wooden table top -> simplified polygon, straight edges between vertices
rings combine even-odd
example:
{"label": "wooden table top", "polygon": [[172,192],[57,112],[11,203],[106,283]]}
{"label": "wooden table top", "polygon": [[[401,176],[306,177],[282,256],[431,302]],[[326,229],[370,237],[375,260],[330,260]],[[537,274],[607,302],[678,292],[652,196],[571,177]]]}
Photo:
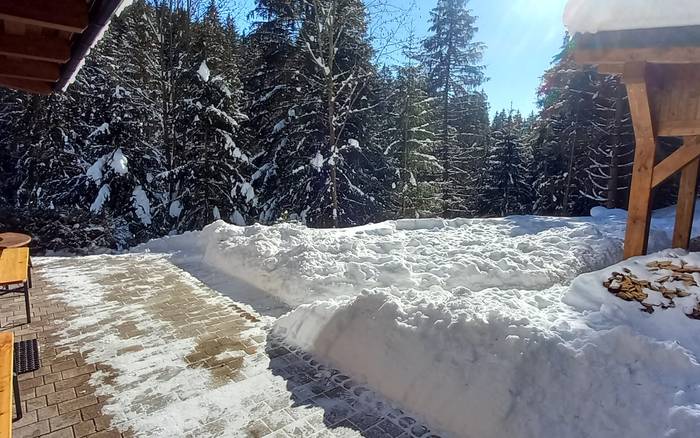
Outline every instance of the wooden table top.
{"label": "wooden table top", "polygon": [[17,233],[13,233],[0,233],[0,248],[12,248],[28,246],[32,240],[31,236],[25,234]]}
{"label": "wooden table top", "polygon": [[6,248],[0,252],[0,286],[4,286],[25,283],[28,278],[29,256],[29,248],[25,247],[19,248]]}

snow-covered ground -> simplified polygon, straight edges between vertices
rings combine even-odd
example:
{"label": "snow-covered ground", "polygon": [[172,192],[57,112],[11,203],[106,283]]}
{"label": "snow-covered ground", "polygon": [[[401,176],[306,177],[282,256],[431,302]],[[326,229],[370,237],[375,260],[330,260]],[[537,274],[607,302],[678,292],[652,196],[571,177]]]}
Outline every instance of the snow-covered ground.
{"label": "snow-covered ground", "polygon": [[[455,436],[484,438],[499,437],[694,437],[700,425],[699,322],[686,317],[698,290],[672,310],[643,314],[638,303],[627,303],[611,295],[602,285],[612,271],[628,266],[641,271],[647,258],[606,269],[620,260],[625,213],[597,208],[589,218],[516,217],[482,220],[405,220],[343,230],[311,230],[298,225],[236,227],[219,221],[198,232],[155,240],[134,250],[172,253],[173,260],[213,286],[273,317],[274,330],[290,343],[306,349]],[[675,212],[671,209],[655,212],[650,249],[657,251],[669,245]],[[700,265],[700,257],[668,250],[650,259],[686,257],[689,263]]]}

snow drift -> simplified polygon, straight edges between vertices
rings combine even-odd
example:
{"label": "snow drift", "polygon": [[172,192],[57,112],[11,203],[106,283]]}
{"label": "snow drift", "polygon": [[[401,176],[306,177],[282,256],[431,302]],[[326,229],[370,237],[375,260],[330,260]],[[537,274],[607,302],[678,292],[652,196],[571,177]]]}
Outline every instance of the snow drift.
{"label": "snow drift", "polygon": [[[527,217],[481,220],[405,220],[343,230],[313,230],[297,225],[238,227],[217,222],[196,233],[156,240],[137,249],[175,253],[244,280],[297,308],[274,322],[274,330],[291,344],[304,348],[412,411],[422,414],[428,422],[457,436],[485,438],[555,436],[559,438],[636,436],[645,437],[692,437],[700,424],[700,370],[696,358],[700,348],[693,339],[699,323],[679,314],[680,323],[669,324],[669,315],[648,315],[614,297],[601,286],[611,268],[575,279],[581,274],[604,268],[620,260],[625,212],[595,208],[590,219]],[[669,244],[674,215],[672,208],[654,213],[650,245],[657,250]],[[654,325],[667,325],[666,331],[656,331]]]}

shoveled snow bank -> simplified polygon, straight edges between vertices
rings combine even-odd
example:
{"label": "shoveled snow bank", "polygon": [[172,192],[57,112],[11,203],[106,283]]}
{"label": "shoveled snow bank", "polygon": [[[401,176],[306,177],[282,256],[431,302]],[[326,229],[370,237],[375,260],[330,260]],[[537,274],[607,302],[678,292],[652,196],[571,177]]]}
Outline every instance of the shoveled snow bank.
{"label": "shoveled snow bank", "polygon": [[623,30],[689,26],[694,25],[700,25],[700,8],[697,0],[568,0],[564,15],[564,22],[571,34],[580,33],[592,33]]}
{"label": "shoveled snow bank", "polygon": [[[341,230],[316,230],[293,224],[284,224],[271,227],[260,226],[238,227],[220,221],[208,226],[201,232],[155,240],[135,249],[163,252],[181,251],[196,253],[203,263],[235,277],[239,277],[295,306],[324,299],[357,295],[367,288],[394,287],[427,291],[478,291],[493,287],[539,290],[558,283],[571,281],[578,273],[598,269],[615,262],[621,257],[621,241],[587,220],[534,217],[513,217],[504,219],[404,220]],[[193,237],[197,246],[191,246]]]}
{"label": "shoveled snow bank", "polygon": [[520,291],[503,291],[457,297],[428,298],[416,292],[400,293],[395,290],[373,291],[343,302],[329,302],[303,306],[278,321],[277,328],[290,341],[337,364],[357,380],[366,382],[384,395],[421,414],[432,424],[462,437],[499,438],[510,436],[521,438],[646,437],[693,437],[700,425],[700,369],[694,355],[678,344],[645,337],[626,325],[598,330],[586,326],[582,315],[563,305],[560,299],[566,288],[557,287],[540,293],[525,294]]}
{"label": "shoveled snow bank", "polygon": [[[608,294],[600,281],[576,281],[590,293],[569,291],[569,284],[579,275],[619,262],[626,215],[616,210],[594,209],[593,217],[580,219],[527,217],[481,220],[404,220],[345,230],[312,230],[296,225],[237,227],[219,221],[200,232],[160,239],[140,247],[137,251],[176,252],[178,257],[194,259],[247,282],[297,308],[276,321],[274,329],[290,343],[306,349],[410,410],[418,413],[435,426],[459,436],[485,438],[509,436],[566,438],[635,436],[644,437],[687,437],[698,431],[700,382],[695,346],[665,341],[673,336],[652,338],[636,324],[620,324],[596,308],[591,297]],[[654,213],[650,245],[655,251],[669,244],[674,212],[668,209]],[[638,308],[621,311],[639,314]]]}

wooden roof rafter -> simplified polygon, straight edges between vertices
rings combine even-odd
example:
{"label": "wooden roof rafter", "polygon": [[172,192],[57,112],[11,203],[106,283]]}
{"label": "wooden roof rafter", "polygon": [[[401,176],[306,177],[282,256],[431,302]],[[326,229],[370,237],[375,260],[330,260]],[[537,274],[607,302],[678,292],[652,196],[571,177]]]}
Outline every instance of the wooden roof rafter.
{"label": "wooden roof rafter", "polygon": [[64,88],[80,67],[84,58],[107,26],[112,16],[123,0],[0,0],[0,86],[40,94],[50,94]]}
{"label": "wooden roof rafter", "polygon": [[72,33],[82,33],[87,27],[89,22],[88,15],[88,3],[84,0],[52,0],[48,1],[42,0],[0,0],[0,20],[9,21],[45,28],[60,30]]}

